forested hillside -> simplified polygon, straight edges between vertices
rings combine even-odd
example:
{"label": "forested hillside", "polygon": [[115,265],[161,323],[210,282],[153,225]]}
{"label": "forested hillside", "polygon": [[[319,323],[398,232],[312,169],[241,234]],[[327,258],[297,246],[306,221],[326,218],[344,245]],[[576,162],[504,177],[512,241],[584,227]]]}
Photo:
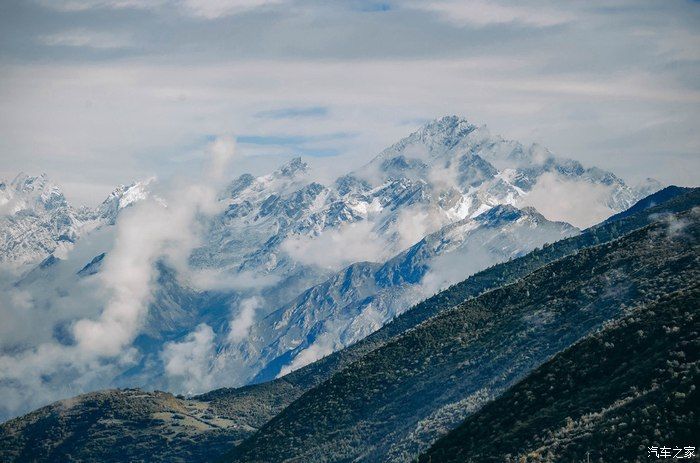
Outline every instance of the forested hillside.
{"label": "forested hillside", "polygon": [[657,301],[634,308],[627,316],[557,355],[522,381],[466,420],[463,424],[438,441],[419,461],[437,463],[521,461],[523,457],[532,462],[586,461],[588,455],[591,461],[649,461],[648,447],[695,447],[697,455],[700,432],[700,403],[697,387],[700,382],[700,318],[700,284],[696,281],[694,287],[660,297]]}

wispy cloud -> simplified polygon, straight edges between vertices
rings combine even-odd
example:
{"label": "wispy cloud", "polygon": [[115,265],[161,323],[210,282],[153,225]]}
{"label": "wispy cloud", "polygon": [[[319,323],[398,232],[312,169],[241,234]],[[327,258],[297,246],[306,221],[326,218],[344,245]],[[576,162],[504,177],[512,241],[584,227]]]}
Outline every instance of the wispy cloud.
{"label": "wispy cloud", "polygon": [[[193,178],[185,185],[174,184],[171,188],[165,187],[161,193],[165,201],[154,197],[140,201],[120,215],[114,230],[114,244],[104,260],[104,267],[91,283],[98,284],[99,301],[80,299],[78,306],[96,304],[101,310],[99,314],[83,315],[65,327],[72,344],[66,344],[52,336],[47,340],[34,335],[28,348],[0,353],[0,394],[7,398],[0,406],[2,416],[67,395],[65,388],[103,387],[117,368],[132,364],[139,356],[131,344],[142,328],[153,296],[158,261],[166,261],[174,268],[187,270],[189,254],[199,242],[201,220],[222,210],[217,195],[224,182],[225,166],[234,154],[233,141],[221,137],[210,146],[208,164],[200,179]],[[167,373],[178,378],[187,390],[197,390],[207,384],[206,368],[201,359],[208,358],[214,334],[209,326],[201,325],[181,342],[168,344],[162,357]],[[10,302],[25,309],[25,314],[43,312],[46,306],[36,307],[31,299],[20,293],[11,301],[0,300],[0,305]]]}
{"label": "wispy cloud", "polygon": [[229,331],[227,337],[227,341],[231,343],[239,342],[247,337],[254,322],[256,310],[260,308],[262,304],[260,297],[252,297],[243,300],[239,305],[237,314],[229,321]]}
{"label": "wispy cloud", "polygon": [[166,374],[171,378],[177,381],[179,391],[189,394],[198,393],[210,389],[212,384],[211,361],[214,356],[214,342],[215,334],[209,325],[202,323],[193,331],[187,335],[183,341],[167,343],[161,353],[161,358],[164,364]]}
{"label": "wispy cloud", "polygon": [[326,107],[316,106],[314,107],[293,107],[262,111],[259,112],[255,115],[260,118],[273,119],[288,119],[299,118],[322,117],[328,115],[328,110]]}
{"label": "wispy cloud", "polygon": [[61,11],[84,11],[92,9],[149,9],[165,5],[171,0],[39,0],[38,2],[47,7]]}
{"label": "wispy cloud", "polygon": [[600,222],[615,212],[605,205],[605,198],[610,197],[611,187],[593,184],[583,181],[572,181],[553,173],[545,173],[539,179],[529,194],[517,206],[532,206],[550,220],[557,221],[564,221],[582,229]]}
{"label": "wispy cloud", "polygon": [[246,12],[253,10],[278,5],[286,2],[285,0],[183,0],[181,4],[181,8],[194,16],[209,19],[214,19]]}
{"label": "wispy cloud", "polygon": [[285,3],[288,0],[40,0],[43,5],[60,11],[84,11],[94,9],[139,9],[143,10],[174,9],[185,15],[211,20]]}
{"label": "wispy cloud", "polygon": [[563,24],[570,21],[574,18],[565,12],[555,10],[550,7],[545,7],[522,3],[510,4],[479,0],[437,0],[433,1],[419,1],[408,4],[409,7],[435,13],[444,20],[459,25],[467,25],[479,27],[510,23],[533,27],[548,27]]}
{"label": "wispy cloud", "polygon": [[138,332],[153,297],[154,283],[157,273],[156,262],[160,259],[166,259],[177,268],[187,268],[188,255],[198,243],[199,226],[198,217],[216,214],[220,207],[215,197],[223,181],[222,175],[234,152],[233,141],[222,138],[212,143],[210,150],[210,164],[201,182],[194,180],[188,185],[173,189],[166,198],[165,204],[158,198],[141,201],[125,212],[118,222],[115,248],[106,256],[104,270],[100,275],[104,287],[111,295],[99,319],[83,319],[74,324],[74,335],[79,348],[103,356],[116,356],[131,342]]}
{"label": "wispy cloud", "polygon": [[73,29],[52,34],[39,36],[38,42],[48,46],[79,47],[85,47],[97,49],[114,49],[129,48],[135,45],[129,35],[123,34],[83,29]]}
{"label": "wispy cloud", "polygon": [[282,243],[281,249],[294,259],[308,265],[315,265],[327,269],[338,270],[343,266],[359,261],[377,261],[387,257],[387,243],[382,242],[373,230],[373,224],[369,221],[351,223],[335,230],[328,231],[318,237],[298,236],[290,237]]}
{"label": "wispy cloud", "polygon": [[[67,184],[70,199],[91,202],[110,191],[114,184],[152,173],[189,168],[204,135],[231,131],[250,136],[304,136],[312,139],[271,142],[253,138],[242,144],[242,169],[263,174],[288,156],[306,154],[334,160],[325,167],[355,167],[418,126],[418,120],[458,113],[511,138],[542,143],[558,153],[609,169],[633,181],[654,175],[667,183],[697,183],[699,141],[693,123],[698,118],[698,64],[700,8],[684,1],[627,0],[562,3],[553,1],[359,0],[342,1],[290,0],[284,3],[219,1],[188,3],[182,0],[33,0],[48,7],[39,10],[29,2],[10,2],[0,20],[5,40],[0,41],[0,106],[6,110],[0,121],[1,177],[12,177],[20,170],[45,169],[59,184]],[[335,132],[356,133],[357,137],[323,141],[312,137]],[[114,37],[91,33],[105,29],[125,35]],[[102,185],[103,194],[95,194],[95,185]]]}

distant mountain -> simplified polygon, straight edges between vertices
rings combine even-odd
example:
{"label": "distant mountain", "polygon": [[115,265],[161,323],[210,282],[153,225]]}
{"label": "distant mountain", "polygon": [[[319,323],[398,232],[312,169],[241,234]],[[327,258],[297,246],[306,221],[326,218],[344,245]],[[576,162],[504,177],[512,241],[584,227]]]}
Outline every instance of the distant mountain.
{"label": "distant mountain", "polygon": [[[32,385],[40,391],[13,385],[37,405],[67,395],[66,385],[81,384],[81,390],[122,386],[156,387],[190,395],[218,386],[237,386],[271,379],[359,341],[424,298],[491,265],[521,256],[533,249],[579,232],[561,217],[587,225],[630,207],[642,192],[654,188],[652,181],[641,189],[632,188],[612,173],[555,156],[540,145],[527,146],[493,135],[463,119],[450,116],[432,122],[383,151],[369,163],[325,185],[316,181],[310,167],[297,157],[266,176],[241,175],[218,194],[220,212],[202,223],[199,244],[188,258],[189,272],[180,272],[163,259],[153,262],[156,273],[148,312],[139,322],[132,364],[113,375],[100,375],[79,382],[70,368]],[[105,304],[105,291],[99,286],[109,268],[110,252],[122,210],[147,196],[151,187],[144,182],[119,188],[95,210],[75,210],[63,200],[46,202],[23,200],[21,209],[4,208],[0,224],[0,262],[22,262],[25,266],[18,278],[0,282],[3,292],[22,291],[10,301],[31,302],[29,311],[13,310],[9,313],[48,313],[42,339],[70,344],[70,329],[78,318],[97,318]],[[166,371],[163,354],[166,344],[187,342],[204,323],[211,331],[212,355],[197,376],[207,380],[189,381]],[[19,338],[0,346],[5,354],[35,348]],[[552,184],[561,196],[575,199],[574,207],[568,200],[551,201],[545,193]],[[7,197],[25,198],[14,185]],[[5,416],[29,409],[13,409],[0,412]],[[31,226],[41,228],[41,233],[26,233]]]}
{"label": "distant mountain", "polygon": [[48,183],[46,176],[32,177],[20,173],[10,184],[0,183],[0,209],[3,213],[0,218],[0,261],[22,264],[43,259],[53,253],[65,253],[69,247],[73,245],[80,233],[84,223],[82,211],[77,211],[70,207],[58,187]]}
{"label": "distant mountain", "polygon": [[[198,268],[277,279],[278,283],[266,288],[248,337],[235,343],[228,343],[229,326],[212,320],[217,337],[217,361],[213,374],[220,378],[235,378],[238,384],[269,379],[359,340],[419,300],[487,266],[525,253],[533,248],[575,233],[575,229],[562,223],[556,232],[549,226],[528,229],[528,237],[515,233],[499,247],[498,242],[505,234],[472,233],[466,231],[479,224],[479,217],[496,206],[526,206],[526,198],[543,176],[557,178],[562,184],[589,185],[597,191],[590,199],[611,213],[627,208],[639,199],[638,193],[613,174],[594,168],[586,169],[577,162],[558,158],[537,144],[529,147],[490,134],[458,117],[446,117],[429,124],[380,153],[373,161],[325,186],[315,181],[308,165],[296,158],[272,174],[259,177],[244,174],[233,182],[222,197],[227,212],[213,220],[202,247],[196,249],[190,261]],[[450,244],[428,251],[426,236],[439,241],[451,229]],[[260,294],[258,289],[238,289],[233,304]],[[389,270],[405,251],[409,259]],[[482,247],[475,243],[488,243],[494,237],[493,244]],[[410,257],[420,249],[418,260]],[[538,214],[530,208],[526,214]],[[385,275],[376,274],[381,267]]]}
{"label": "distant mountain", "polygon": [[[700,401],[696,387],[700,380],[698,341],[697,334],[700,329],[700,288],[696,281],[694,287],[662,296],[658,300],[630,309],[628,315],[581,341],[544,364],[498,398],[467,418],[461,425],[440,439],[420,458],[419,462],[500,462],[524,458],[533,461],[642,461],[652,458],[648,448],[696,446],[700,428],[696,415]],[[683,449],[679,455],[687,456]]]}
{"label": "distant mountain", "polygon": [[[449,286],[460,279],[485,267],[522,255],[528,250],[579,233],[576,229],[567,224],[550,222],[532,209],[519,210],[509,205],[495,207],[473,219],[467,218],[449,225],[427,236],[403,252],[382,264],[364,262],[353,264],[319,285],[311,288],[255,325],[250,336],[240,344],[236,353],[233,346],[225,348],[219,355],[219,359],[231,355],[246,356],[258,363],[256,382],[272,379],[277,375],[286,373],[360,340],[380,328],[387,322],[423,298],[425,294]],[[259,355],[249,355],[254,348]]]}
{"label": "distant mountain", "polygon": [[[222,389],[187,400],[167,394],[138,391],[105,391],[58,403],[2,425],[0,436],[0,455],[3,460],[16,461],[32,460],[47,461],[62,459],[67,454],[82,460],[121,461],[124,455],[134,455],[136,460],[148,448],[149,461],[210,461],[226,449],[252,434],[267,421],[305,393],[341,371],[362,368],[369,364],[368,355],[401,341],[402,337],[435,315],[449,313],[451,307],[502,285],[517,282],[534,270],[546,268],[539,278],[545,282],[554,279],[547,287],[567,286],[557,283],[569,275],[588,278],[589,273],[577,272],[578,266],[571,267],[565,275],[547,266],[551,261],[575,253],[557,266],[566,269],[584,248],[598,245],[586,259],[608,267],[611,273],[616,267],[601,255],[629,252],[629,259],[637,259],[638,237],[627,238],[627,245],[615,244],[615,250],[602,245],[634,230],[655,223],[643,236],[653,236],[653,229],[665,232],[666,222],[654,222],[660,218],[685,213],[700,205],[700,192],[693,190],[649,209],[642,209],[613,223],[607,223],[508,262],[491,267],[419,304],[368,337],[349,347],[272,382],[235,389]],[[615,304],[605,292],[597,292],[608,307]],[[657,292],[664,290],[665,284],[642,296],[652,299]],[[519,291],[529,287],[519,283],[506,291]],[[545,326],[557,325],[544,316]],[[665,246],[665,240],[657,240],[656,246]],[[678,282],[684,282],[683,273],[678,273]],[[495,304],[504,311],[507,304]],[[444,384],[457,384],[452,379]],[[655,262],[648,270],[653,273]],[[588,297],[597,297],[587,291]],[[512,299],[519,299],[515,292]]]}
{"label": "distant mountain", "polygon": [[605,220],[606,223],[616,221],[634,214],[640,211],[656,206],[657,204],[661,204],[671,199],[684,194],[692,190],[691,188],[686,188],[674,186],[669,186],[645,197],[626,210],[612,216]]}
{"label": "distant mountain", "polygon": [[[364,167],[337,179],[334,185],[325,186],[313,181],[307,165],[297,158],[270,175],[255,177],[245,174],[230,184],[222,200],[230,205],[224,214],[213,223],[208,240],[192,259],[203,265],[252,267],[259,265],[285,266],[284,260],[270,264],[273,255],[281,257],[278,247],[289,234],[314,236],[343,224],[369,220],[378,234],[394,237],[382,257],[388,258],[427,234],[449,223],[476,215],[498,204],[520,205],[544,174],[553,174],[564,180],[606,187],[606,195],[594,197],[613,213],[626,209],[639,199],[662,187],[655,180],[649,180],[640,188],[631,188],[613,174],[596,168],[585,168],[575,161],[556,157],[540,145],[527,146],[493,135],[484,127],[478,127],[453,115],[432,122],[385,150]],[[119,187],[96,209],[76,209],[68,204],[59,188],[48,181],[45,175],[34,178],[21,173],[11,184],[0,183],[0,214],[6,222],[1,229],[7,233],[29,221],[24,216],[34,216],[34,224],[52,232],[39,243],[18,243],[15,234],[5,237],[6,243],[0,250],[0,261],[40,261],[66,240],[75,240],[94,220],[113,224],[120,209],[145,197],[149,190],[148,181]],[[398,212],[423,204],[434,213],[425,221],[423,235],[407,236],[400,228]],[[243,241],[240,235],[241,228],[254,233]]]}
{"label": "distant mountain", "polygon": [[[402,178],[425,181],[429,184],[457,193],[457,210],[481,211],[495,204],[523,204],[528,195],[544,181],[549,188],[552,181],[567,185],[595,185],[588,204],[590,209],[600,206],[612,212],[625,210],[639,199],[661,188],[656,180],[650,179],[637,188],[631,188],[614,174],[595,167],[585,168],[577,161],[556,156],[547,149],[537,144],[529,146],[491,134],[485,126],[479,127],[455,116],[448,116],[430,123],[387,149],[356,174],[362,177],[386,179]],[[591,225],[597,220],[588,218],[584,223],[574,225]],[[547,217],[556,221],[560,217]]]}
{"label": "distant mountain", "polygon": [[119,210],[144,197],[146,193],[144,184],[138,183],[117,188],[104,202],[94,209],[84,207],[77,209],[69,204],[59,187],[49,181],[45,174],[35,177],[20,173],[11,183],[0,182],[0,264],[23,265],[36,263],[50,256],[64,257],[75,244],[79,237],[102,225],[114,223]]}

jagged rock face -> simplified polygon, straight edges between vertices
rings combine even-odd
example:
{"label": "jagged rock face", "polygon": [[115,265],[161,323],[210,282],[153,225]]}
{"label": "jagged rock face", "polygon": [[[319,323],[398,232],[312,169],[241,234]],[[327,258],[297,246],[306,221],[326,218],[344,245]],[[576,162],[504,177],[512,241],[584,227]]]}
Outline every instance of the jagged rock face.
{"label": "jagged rock face", "polygon": [[74,243],[81,232],[83,221],[83,213],[69,206],[59,188],[49,183],[45,175],[36,177],[20,174],[9,184],[0,184],[0,238],[0,262],[10,262],[20,264],[39,261],[54,252],[62,253]]}
{"label": "jagged rock face", "polygon": [[577,161],[557,157],[544,147],[534,144],[528,147],[516,142],[492,135],[486,127],[478,127],[454,115],[432,122],[384,151],[364,169],[365,173],[387,179],[399,176],[424,179],[436,187],[450,185],[472,200],[472,213],[497,204],[520,204],[545,173],[554,175],[562,181],[581,182],[606,188],[600,199],[611,212],[618,212],[629,207],[637,200],[660,189],[659,183],[650,179],[638,188],[631,188],[615,175],[595,167],[585,168]]}
{"label": "jagged rock face", "polygon": [[[585,169],[575,161],[555,159],[549,152],[538,146],[524,147],[517,143],[490,136],[486,131],[457,118],[449,117],[432,123],[386,150],[366,166],[340,178],[331,186],[320,185],[309,178],[307,166],[298,158],[271,175],[255,178],[245,174],[229,186],[228,205],[224,216],[214,221],[205,246],[195,252],[193,259],[199,265],[225,266],[237,269],[262,269],[288,275],[295,273],[295,262],[290,262],[283,246],[290,237],[302,236],[312,239],[331,229],[340,229],[349,224],[364,222],[369,224],[368,231],[384,242],[383,253],[375,257],[379,261],[385,260],[445,225],[470,217],[475,217],[492,207],[501,204],[519,205],[544,173],[554,173],[570,179],[610,187],[610,195],[603,198],[606,207],[616,212],[630,206],[639,197],[613,174],[594,169]],[[423,214],[419,232],[407,234],[406,216]]]}
{"label": "jagged rock face", "polygon": [[[164,386],[179,392],[193,392],[166,377],[160,354],[166,342],[181,340],[204,322],[213,329],[215,359],[210,366],[214,385],[236,385],[280,375],[354,342],[372,332],[422,298],[485,267],[522,254],[538,246],[577,233],[576,228],[524,207],[527,199],[546,176],[598,188],[596,200],[613,213],[629,207],[640,194],[611,173],[555,157],[539,145],[526,146],[496,136],[455,116],[432,122],[382,152],[371,162],[328,185],[317,183],[309,166],[298,157],[267,176],[241,175],[220,192],[221,212],[206,222],[200,245],[189,257],[190,267],[236,281],[223,289],[204,291],[161,266],[154,297],[135,344],[144,360],[118,378],[118,385]],[[0,188],[0,261],[35,266],[51,255],[59,259],[72,248],[80,248],[80,237],[118,224],[119,212],[149,195],[148,181],[118,188],[96,209],[74,209],[44,177],[34,179],[24,176]],[[68,294],[102,272],[102,259],[108,259],[110,249],[100,249],[71,268],[74,275],[62,279],[61,294]],[[260,301],[246,338],[232,342],[228,335],[245,299],[255,297]],[[44,276],[25,272],[24,291],[39,291]],[[41,270],[45,276],[66,266],[53,265]]]}
{"label": "jagged rock face", "polygon": [[153,179],[149,179],[143,182],[136,182],[129,185],[122,185],[116,188],[92,213],[92,215],[110,225],[114,225],[116,221],[119,211],[130,205],[142,200],[148,197],[148,188]]}
{"label": "jagged rock face", "polygon": [[80,236],[105,224],[114,224],[119,210],[145,197],[147,184],[135,183],[129,186],[120,186],[101,204],[95,209],[84,207],[77,209],[68,203],[60,188],[49,181],[45,174],[34,177],[20,173],[9,185],[0,181],[0,264],[22,265],[36,263],[54,254],[58,257],[64,256],[73,246]]}
{"label": "jagged rock face", "polygon": [[[430,215],[429,226],[421,236],[415,236],[413,242],[449,223],[477,215],[498,204],[519,205],[544,173],[553,173],[568,179],[609,187],[609,193],[602,200],[612,213],[626,209],[638,199],[659,188],[658,182],[649,180],[635,191],[613,174],[596,168],[585,169],[579,162],[554,157],[548,150],[537,145],[526,146],[490,134],[486,128],[473,125],[455,115],[434,121],[385,150],[367,165],[338,179],[333,186],[325,186],[314,182],[305,163],[298,157],[271,175],[256,178],[246,173],[231,183],[221,200],[229,204],[224,215],[215,218],[205,245],[195,253],[192,260],[203,266],[222,266],[252,268],[259,266],[269,269],[289,264],[276,249],[289,234],[318,236],[328,229],[365,220],[371,220],[373,231],[391,238],[386,254],[379,258],[387,258],[411,244],[398,239],[397,212],[418,209]],[[0,184],[0,205],[3,223],[0,262],[38,262],[66,243],[71,243],[89,229],[105,224],[114,224],[119,210],[147,196],[148,181],[117,188],[103,203],[93,210],[85,208],[76,209],[67,203],[59,188],[49,183],[45,176],[35,177],[21,175],[10,184]],[[22,240],[30,229],[40,233]],[[247,233],[244,241],[240,236],[243,230]]]}

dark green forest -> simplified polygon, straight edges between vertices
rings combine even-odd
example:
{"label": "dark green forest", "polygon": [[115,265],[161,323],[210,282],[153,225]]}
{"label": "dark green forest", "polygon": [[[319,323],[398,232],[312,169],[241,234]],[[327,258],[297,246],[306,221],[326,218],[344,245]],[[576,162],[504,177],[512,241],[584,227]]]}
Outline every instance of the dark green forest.
{"label": "dark green forest", "polygon": [[637,307],[624,318],[615,322],[556,356],[494,401],[488,404],[439,441],[418,460],[422,463],[531,461],[554,462],[585,461],[588,457],[592,462],[649,461],[648,446],[695,447],[700,431],[700,402],[697,387],[700,383],[700,286],[661,296],[657,301]]}

